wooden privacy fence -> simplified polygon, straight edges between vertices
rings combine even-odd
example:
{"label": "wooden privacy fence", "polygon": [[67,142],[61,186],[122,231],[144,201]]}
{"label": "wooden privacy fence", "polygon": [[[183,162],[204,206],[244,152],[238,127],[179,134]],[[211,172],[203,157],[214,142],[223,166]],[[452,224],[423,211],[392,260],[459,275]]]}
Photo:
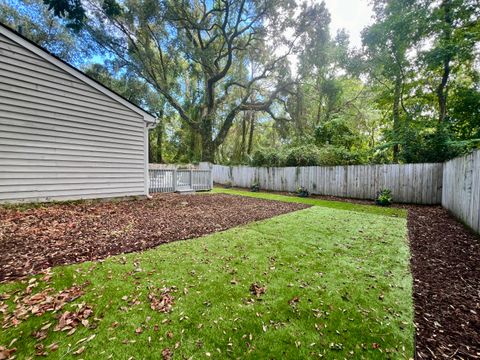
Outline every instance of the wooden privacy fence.
{"label": "wooden privacy fence", "polygon": [[192,191],[198,191],[211,190],[213,186],[212,175],[211,170],[183,169],[149,169],[149,190],[151,193],[158,192]]}
{"label": "wooden privacy fence", "polygon": [[480,149],[466,156],[457,158],[449,161],[444,164],[443,180],[444,184],[442,199],[442,206],[449,210],[470,227],[477,232],[480,232]]}
{"label": "wooden privacy fence", "polygon": [[428,204],[440,204],[442,199],[443,163],[425,163],[418,164],[368,165],[336,166],[287,167],[273,168],[259,167],[214,165],[212,170],[214,182],[221,184],[230,183],[234,186],[249,187],[257,181],[262,189],[293,192],[301,185],[314,194],[363,199],[374,199],[378,191],[385,188],[391,189],[395,201],[405,203]]}

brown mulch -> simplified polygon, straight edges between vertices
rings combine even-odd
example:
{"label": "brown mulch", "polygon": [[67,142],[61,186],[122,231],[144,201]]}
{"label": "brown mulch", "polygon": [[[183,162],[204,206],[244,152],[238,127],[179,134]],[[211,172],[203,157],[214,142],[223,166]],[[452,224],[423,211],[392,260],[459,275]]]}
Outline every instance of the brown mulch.
{"label": "brown mulch", "polygon": [[[153,200],[55,205],[24,211],[0,208],[0,280],[11,280],[55,265],[73,263],[104,258],[111,255],[147,249],[171,241],[191,238],[307,207],[300,204],[286,203],[218,194],[205,196],[191,195],[163,194],[155,196]],[[413,293],[415,312],[416,338],[416,359],[480,359],[480,237],[467,229],[440,206],[397,205],[408,210],[408,227],[411,252],[411,264],[414,281]],[[367,204],[374,204],[366,200],[343,199],[329,196],[313,196],[318,198]]]}
{"label": "brown mulch", "polygon": [[408,227],[412,258],[411,263],[414,282],[414,294],[416,334],[416,355],[418,359],[480,359],[480,237],[472,233],[450,215],[446,210],[439,206],[408,206]]}
{"label": "brown mulch", "polygon": [[53,266],[102,259],[112,255],[149,249],[163,243],[192,238],[308,207],[302,204],[296,204],[219,194],[197,195],[157,194],[150,200],[145,200],[110,202],[81,202],[73,204],[55,204],[23,211],[13,208],[0,208],[0,281],[8,281],[34,273]]}

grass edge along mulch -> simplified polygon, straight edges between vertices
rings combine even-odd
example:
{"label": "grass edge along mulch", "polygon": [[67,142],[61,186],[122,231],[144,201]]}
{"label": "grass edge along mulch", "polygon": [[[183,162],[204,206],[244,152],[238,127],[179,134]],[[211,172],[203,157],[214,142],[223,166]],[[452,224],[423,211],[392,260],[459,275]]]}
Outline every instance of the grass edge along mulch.
{"label": "grass edge along mulch", "polygon": [[[194,241],[174,242],[143,252],[111,257],[103,261],[56,267],[52,274],[0,286],[0,293],[13,295],[6,301],[11,312],[15,295],[23,299],[25,290],[36,294],[49,287],[55,293],[79,283],[84,294],[55,313],[48,312],[40,316],[32,316],[0,334],[0,344],[12,348],[16,346],[18,358],[25,358],[37,352],[48,353],[49,358],[85,358],[143,359],[151,357],[169,359],[195,354],[195,358],[258,358],[264,356],[275,358],[357,358],[361,356],[368,359],[409,358],[413,352],[413,315],[411,293],[412,280],[408,267],[409,252],[406,240],[406,219],[320,207],[310,208],[205,236]],[[74,317],[76,332],[70,335],[71,330],[55,331],[61,319]],[[82,303],[93,313],[85,320],[85,311],[79,313]],[[75,314],[64,316],[66,310]]]}
{"label": "grass edge along mulch", "polygon": [[227,188],[215,187],[212,192],[227,194],[274,201],[279,201],[291,203],[298,203],[313,206],[319,206],[334,209],[387,216],[407,218],[407,212],[405,209],[396,207],[381,207],[374,205],[373,201],[368,201],[352,199],[348,199],[326,196],[313,196],[305,198],[286,193],[261,191],[259,192],[251,192],[246,189],[234,188]]}
{"label": "grass edge along mulch", "polygon": [[[416,359],[443,358],[480,359],[480,236],[466,227],[440,206],[428,206],[401,204],[392,209],[392,216],[408,214],[408,228],[411,253],[411,267],[414,279],[413,293],[415,310],[416,338]],[[279,200],[284,196],[286,201],[296,201],[312,205],[332,207],[329,201],[333,197],[325,197],[305,199],[287,196],[272,192],[263,192],[253,193],[246,190],[216,188],[217,192],[233,193],[240,195]],[[338,202],[344,202],[344,207],[359,211],[372,211],[375,207],[370,205],[374,201],[334,198]],[[335,207],[342,206],[334,203]]]}
{"label": "grass edge along mulch", "polygon": [[139,200],[108,202],[89,201],[73,203],[47,204],[30,208],[0,207],[0,242],[2,249],[0,253],[0,281],[8,281],[24,276],[34,274],[53,266],[93,260],[100,260],[112,255],[145,250],[168,242],[194,238],[214,232],[308,207],[304,204],[278,202],[220,194],[213,194],[206,196],[170,194],[155,194],[151,200]]}

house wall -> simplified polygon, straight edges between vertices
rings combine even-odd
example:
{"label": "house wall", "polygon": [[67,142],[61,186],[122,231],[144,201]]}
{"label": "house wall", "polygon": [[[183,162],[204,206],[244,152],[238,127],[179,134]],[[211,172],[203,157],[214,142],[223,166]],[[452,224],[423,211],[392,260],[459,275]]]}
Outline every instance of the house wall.
{"label": "house wall", "polygon": [[148,149],[145,123],[142,116],[115,100],[0,33],[0,202],[40,201],[96,198],[144,195],[148,193]]}

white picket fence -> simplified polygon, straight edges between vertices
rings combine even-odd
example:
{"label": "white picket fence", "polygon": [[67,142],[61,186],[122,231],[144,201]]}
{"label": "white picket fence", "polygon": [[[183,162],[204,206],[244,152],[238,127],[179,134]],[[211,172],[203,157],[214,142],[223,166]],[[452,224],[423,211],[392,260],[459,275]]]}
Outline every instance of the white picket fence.
{"label": "white picket fence", "polygon": [[444,184],[442,198],[442,205],[475,231],[480,233],[480,149],[466,156],[457,158],[449,161],[444,164],[443,180]]}
{"label": "white picket fence", "polygon": [[211,170],[185,169],[149,169],[149,189],[150,193],[161,192],[190,191],[202,191],[211,190],[213,186],[212,174]]}
{"label": "white picket fence", "polygon": [[258,182],[261,189],[293,192],[301,185],[313,194],[326,195],[362,199],[374,199],[378,191],[385,188],[392,190],[393,197],[396,202],[422,204],[440,204],[442,197],[443,163],[425,163],[423,164],[364,165],[316,167],[281,167],[273,168],[259,167],[214,165],[212,170],[214,183],[223,184],[230,183],[234,186],[250,188],[253,183]]}

